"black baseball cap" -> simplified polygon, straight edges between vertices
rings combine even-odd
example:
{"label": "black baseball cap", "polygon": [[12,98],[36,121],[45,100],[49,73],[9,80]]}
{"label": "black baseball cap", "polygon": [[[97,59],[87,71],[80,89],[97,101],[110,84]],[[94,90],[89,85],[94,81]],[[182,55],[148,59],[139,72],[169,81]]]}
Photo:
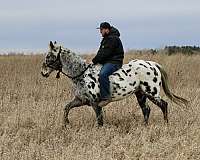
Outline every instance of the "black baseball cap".
{"label": "black baseball cap", "polygon": [[103,22],[99,25],[101,26],[96,28],[97,29],[102,29],[100,28],[109,29],[111,28],[111,25],[107,22]]}

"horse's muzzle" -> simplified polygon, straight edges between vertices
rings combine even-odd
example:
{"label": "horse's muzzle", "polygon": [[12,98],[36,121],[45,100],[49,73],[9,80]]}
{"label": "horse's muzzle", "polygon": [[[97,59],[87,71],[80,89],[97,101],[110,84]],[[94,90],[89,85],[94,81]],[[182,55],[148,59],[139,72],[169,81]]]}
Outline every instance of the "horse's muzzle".
{"label": "horse's muzzle", "polygon": [[46,78],[49,77],[49,74],[47,73],[44,74],[41,70],[41,75]]}

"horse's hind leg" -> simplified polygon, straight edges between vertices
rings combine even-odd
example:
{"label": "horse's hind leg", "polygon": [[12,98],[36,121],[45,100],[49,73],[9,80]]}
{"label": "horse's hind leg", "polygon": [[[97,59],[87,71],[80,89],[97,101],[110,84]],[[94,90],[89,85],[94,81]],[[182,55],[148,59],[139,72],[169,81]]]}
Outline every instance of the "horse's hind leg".
{"label": "horse's hind leg", "polygon": [[167,109],[168,103],[162,99],[151,96],[148,96],[149,101],[150,100],[162,110],[164,118],[164,119],[168,124],[168,107]]}
{"label": "horse's hind leg", "polygon": [[141,108],[143,113],[144,119],[145,124],[148,124],[148,121],[150,113],[150,108],[147,103],[147,96],[141,91],[137,91],[135,94],[137,98],[139,104]]}

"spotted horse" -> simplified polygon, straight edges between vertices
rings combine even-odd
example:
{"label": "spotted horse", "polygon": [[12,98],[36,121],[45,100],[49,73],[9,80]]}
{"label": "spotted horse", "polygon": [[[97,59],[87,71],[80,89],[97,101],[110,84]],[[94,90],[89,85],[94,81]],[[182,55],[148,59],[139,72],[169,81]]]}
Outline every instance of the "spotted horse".
{"label": "spotted horse", "polygon": [[[168,103],[159,97],[161,86],[162,86],[165,93],[168,98],[174,102],[178,104],[184,103],[183,104],[187,105],[188,101],[185,99],[175,95],[169,90],[167,73],[164,70],[162,66],[155,62],[151,61],[147,61],[135,59],[124,65],[120,69],[116,71],[111,75],[109,76],[110,84],[110,90],[112,101],[117,101],[125,98],[131,95],[135,94],[138,102],[142,110],[145,124],[147,125],[150,113],[150,108],[147,103],[148,99],[160,108],[164,116],[164,120],[168,123],[168,108],[167,110]],[[99,73],[102,66],[101,65],[87,64],[85,60],[70,50],[59,45],[55,42],[54,43],[50,41],[48,53],[46,54],[45,59],[41,69],[41,73],[44,77],[48,77],[54,71],[58,71],[57,76],[58,78],[60,72],[61,72],[72,80],[75,87],[75,92],[73,100],[66,104],[64,110],[64,126],[66,126],[69,122],[68,116],[69,112],[72,108],[79,107],[85,105],[92,106],[96,114],[97,122],[99,126],[103,126],[103,119],[102,108],[98,104],[100,101],[100,91],[98,77],[99,79]]]}

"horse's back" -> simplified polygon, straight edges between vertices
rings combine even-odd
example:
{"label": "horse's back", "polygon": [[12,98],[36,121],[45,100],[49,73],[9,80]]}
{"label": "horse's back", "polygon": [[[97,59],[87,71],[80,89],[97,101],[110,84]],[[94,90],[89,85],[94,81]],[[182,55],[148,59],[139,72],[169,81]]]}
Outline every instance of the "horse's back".
{"label": "horse's back", "polygon": [[152,61],[148,61],[135,59],[126,64],[123,65],[120,69],[116,71],[110,76],[111,86],[111,90],[114,94],[116,98],[116,94],[120,97],[126,96],[131,94],[135,92],[138,88],[142,89],[145,93],[150,94],[154,93],[153,94],[154,96],[158,96],[160,91],[161,79],[161,74],[159,70],[160,65],[157,63]]}

